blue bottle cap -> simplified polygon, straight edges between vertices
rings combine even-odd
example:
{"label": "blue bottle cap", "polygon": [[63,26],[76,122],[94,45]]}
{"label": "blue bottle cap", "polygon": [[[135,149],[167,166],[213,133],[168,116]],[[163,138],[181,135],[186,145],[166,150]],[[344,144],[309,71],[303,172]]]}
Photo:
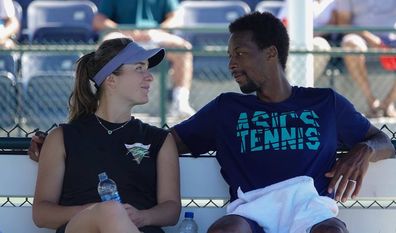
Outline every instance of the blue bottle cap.
{"label": "blue bottle cap", "polygon": [[98,174],[99,180],[102,181],[107,179],[108,178],[106,172],[101,172],[103,173]]}
{"label": "blue bottle cap", "polygon": [[192,212],[185,212],[185,218],[189,218],[193,219],[194,217],[194,213]]}

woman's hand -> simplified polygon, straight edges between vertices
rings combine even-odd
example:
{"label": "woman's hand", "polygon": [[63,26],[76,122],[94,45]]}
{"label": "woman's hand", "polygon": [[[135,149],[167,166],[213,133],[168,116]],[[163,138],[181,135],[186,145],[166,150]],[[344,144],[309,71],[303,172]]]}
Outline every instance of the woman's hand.
{"label": "woman's hand", "polygon": [[129,217],[131,220],[138,228],[148,225],[145,217],[144,211],[139,210],[129,204],[123,204],[124,207],[127,212]]}

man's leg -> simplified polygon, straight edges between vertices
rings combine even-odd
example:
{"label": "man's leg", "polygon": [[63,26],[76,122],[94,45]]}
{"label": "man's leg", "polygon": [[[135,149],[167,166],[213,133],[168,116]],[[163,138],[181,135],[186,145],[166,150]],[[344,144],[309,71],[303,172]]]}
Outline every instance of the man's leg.
{"label": "man's leg", "polygon": [[[170,116],[178,116],[183,118],[188,117],[194,114],[195,110],[191,108],[189,101],[190,89],[192,80],[193,72],[193,56],[191,52],[167,52],[167,58],[171,64],[171,74],[173,86],[172,101],[170,112]],[[151,38],[161,38],[161,42],[158,44],[167,48],[173,48],[186,49],[190,50],[192,46],[189,42],[178,36],[174,35],[161,31],[156,31],[150,33]]]}
{"label": "man's leg", "polygon": [[214,222],[209,228],[207,233],[265,233],[262,227],[260,227],[257,223],[253,221],[238,215],[226,215],[219,219]]}
{"label": "man's leg", "polygon": [[[314,81],[316,81],[323,73],[331,57],[329,55],[325,54],[314,54]],[[313,40],[313,46],[314,50],[324,51],[328,51],[332,48],[331,47],[327,40],[322,37],[314,37]]]}
{"label": "man's leg", "polygon": [[326,220],[317,224],[313,226],[310,232],[311,233],[349,233],[349,232],[346,227],[345,223],[340,220],[336,218],[333,218]]}
{"label": "man's leg", "polygon": [[395,81],[392,87],[382,102],[381,100],[381,108],[383,111],[384,112],[384,116],[389,117],[396,117],[396,110],[394,104],[394,103],[396,100],[396,81]]}
{"label": "man's leg", "polygon": [[190,105],[189,101],[190,91],[192,76],[192,53],[168,53],[167,56],[172,65],[172,77],[173,83],[172,98],[172,102],[170,110],[170,116],[179,116],[183,118],[192,116],[196,112]]}
{"label": "man's leg", "polygon": [[[377,116],[379,107],[379,102],[374,96],[371,89],[369,84],[367,70],[365,62],[366,60],[364,55],[347,55],[344,59],[348,70],[352,78],[357,84],[362,91],[366,99],[369,109],[369,115],[373,116]],[[342,44],[342,48],[347,49],[351,49],[361,51],[367,51],[367,47],[366,43],[363,38],[358,35],[354,34],[347,34],[343,39]]]}

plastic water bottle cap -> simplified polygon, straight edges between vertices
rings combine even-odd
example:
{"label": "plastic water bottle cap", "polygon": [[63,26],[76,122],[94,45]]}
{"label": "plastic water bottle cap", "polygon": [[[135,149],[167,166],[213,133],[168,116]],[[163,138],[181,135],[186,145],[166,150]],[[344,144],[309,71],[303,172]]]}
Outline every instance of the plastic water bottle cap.
{"label": "plastic water bottle cap", "polygon": [[101,172],[103,173],[98,174],[99,180],[102,181],[107,179],[108,178],[106,172]]}
{"label": "plastic water bottle cap", "polygon": [[189,218],[193,219],[194,217],[194,213],[192,212],[185,212],[185,218]]}

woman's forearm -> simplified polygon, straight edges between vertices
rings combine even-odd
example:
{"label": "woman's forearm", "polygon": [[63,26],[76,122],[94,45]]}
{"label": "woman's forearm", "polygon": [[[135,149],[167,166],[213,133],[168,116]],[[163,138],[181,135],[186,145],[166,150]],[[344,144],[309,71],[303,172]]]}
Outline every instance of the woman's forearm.
{"label": "woman's forearm", "polygon": [[144,210],[142,210],[142,213],[145,217],[144,225],[161,226],[166,226],[175,225],[178,221],[181,209],[181,204],[180,202],[172,201],[168,201],[161,203],[150,209]]}
{"label": "woman's forearm", "polygon": [[68,222],[71,218],[92,204],[83,205],[79,206],[62,206],[46,201],[41,201],[41,202],[33,204],[33,220],[36,225],[41,228],[43,227],[47,228],[56,229]]}

